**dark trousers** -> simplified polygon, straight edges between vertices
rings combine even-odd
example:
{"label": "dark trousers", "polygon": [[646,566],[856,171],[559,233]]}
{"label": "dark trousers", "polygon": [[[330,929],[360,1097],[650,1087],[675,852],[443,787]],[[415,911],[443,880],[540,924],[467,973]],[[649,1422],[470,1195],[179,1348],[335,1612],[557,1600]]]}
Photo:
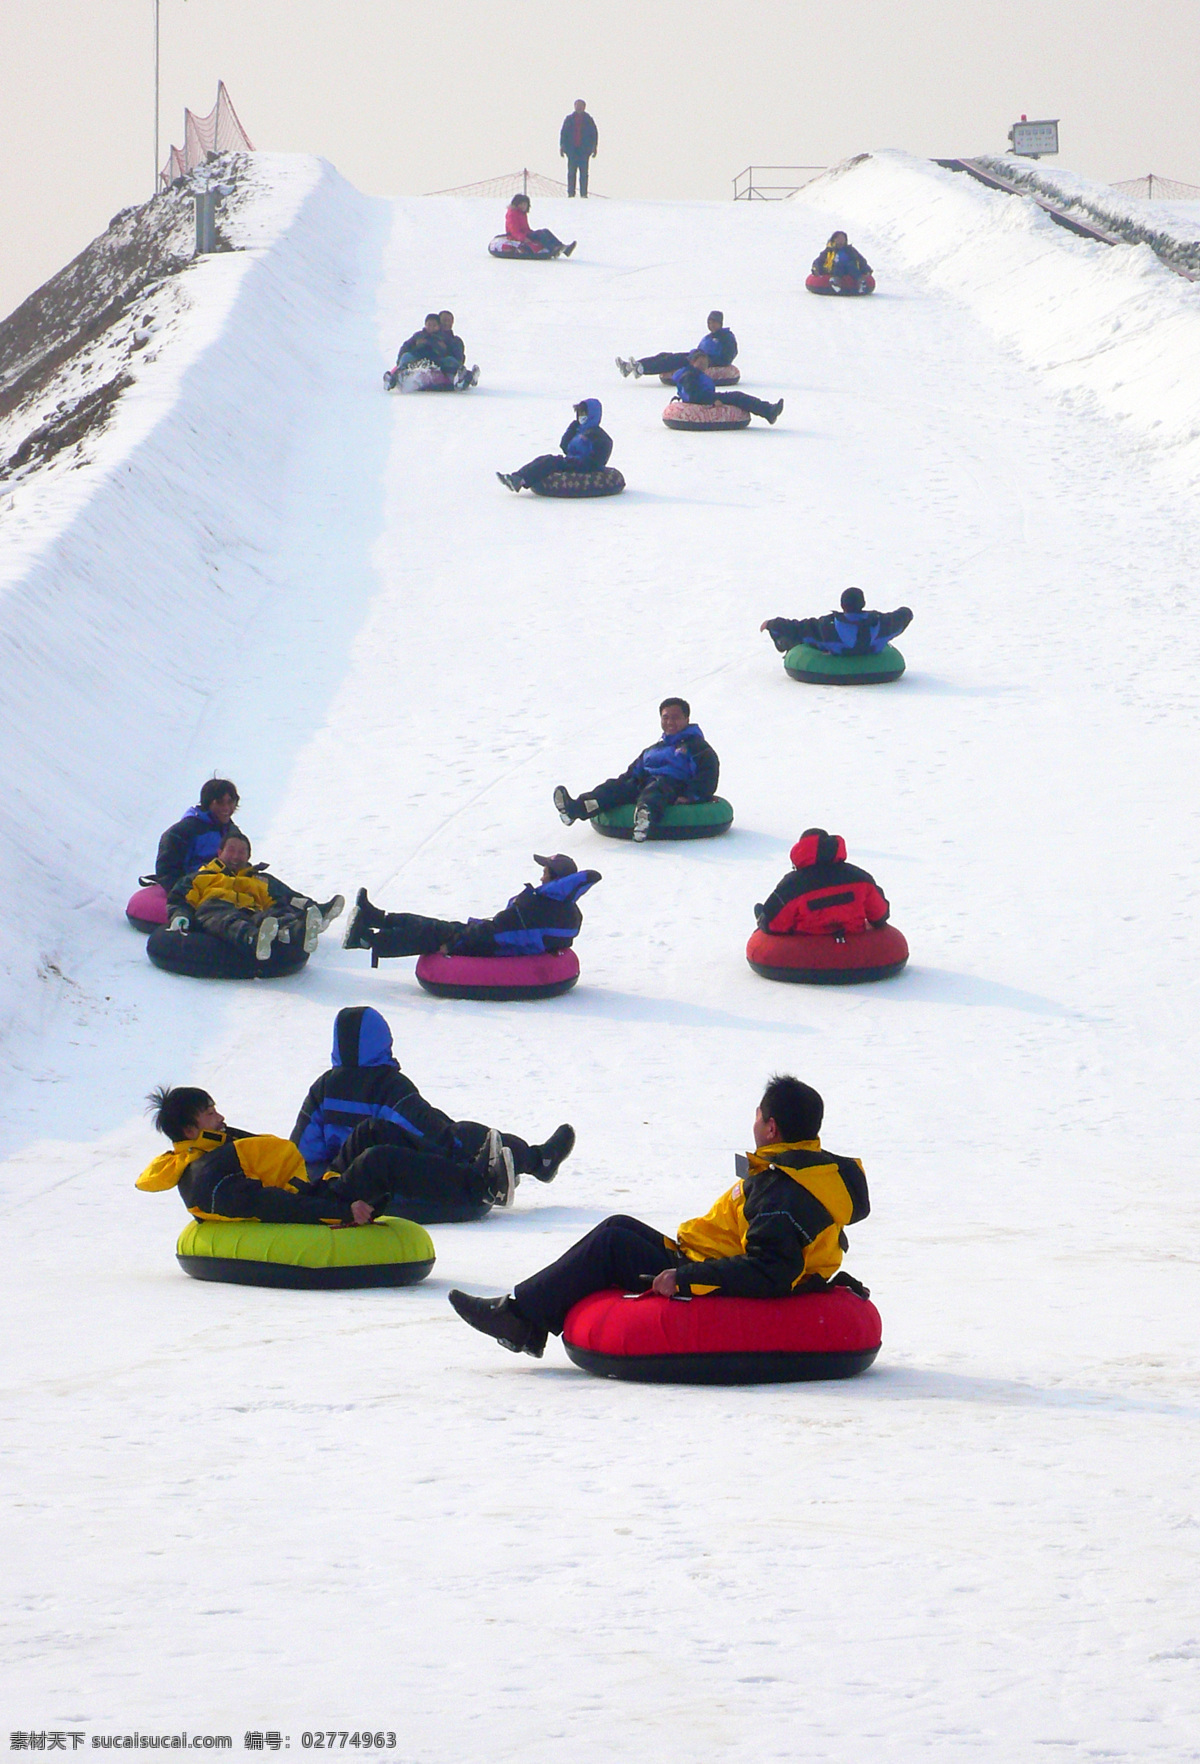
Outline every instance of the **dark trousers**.
{"label": "dark trousers", "polygon": [[760,417],[767,417],[773,409],[773,405],[745,393],[732,391],[718,394],[715,399],[716,403],[730,405]]}
{"label": "dark trousers", "polygon": [[618,778],[607,780],[592,790],[582,793],[580,800],[595,800],[601,812],[630,803],[647,806],[652,825],[661,820],[666,809],[687,791],[686,781],[660,777],[647,779],[625,775]]}
{"label": "dark trousers", "polygon": [[[444,921],[421,915],[402,913],[389,913],[385,917],[383,926],[373,930],[371,936],[373,960],[436,953],[446,944],[462,938],[472,928],[462,921]],[[470,953],[483,954],[493,953],[494,944],[488,935],[481,941],[493,944],[491,948],[472,948]]]}
{"label": "dark trousers", "polygon": [[542,482],[550,473],[586,471],[594,468],[576,461],[560,454],[539,456],[521,468],[513,476],[518,479],[527,487],[533,484]]}
{"label": "dark trousers", "polygon": [[244,908],[219,900],[210,900],[193,910],[194,920],[203,931],[239,947],[252,949],[256,943],[259,925],[264,917],[273,916],[281,929],[286,929],[292,938],[303,940],[306,913],[291,907],[270,906],[260,911]]}
{"label": "dark trousers", "polygon": [[641,359],[638,364],[644,374],[654,374],[673,373],[688,366],[690,357],[687,353],[661,352]]}
{"label": "dark trousers", "polygon": [[618,1215],[607,1218],[550,1265],[513,1288],[516,1307],[528,1321],[560,1335],[567,1312],[591,1292],[613,1288],[633,1292],[644,1291],[655,1275],[669,1268],[678,1267],[683,1259],[674,1243],[656,1229],[635,1218]]}
{"label": "dark trousers", "polygon": [[545,247],[549,250],[561,249],[563,244],[550,230],[544,229],[530,230],[530,237]]}
{"label": "dark trousers", "polygon": [[576,193],[576,179],[578,175],[579,194],[582,199],[588,196],[588,183],[590,154],[580,151],[568,150],[566,155],[568,171],[567,182],[568,197],[574,197]]}
{"label": "dark trousers", "polygon": [[[382,1149],[398,1155],[378,1165],[396,1172],[396,1190],[441,1198],[449,1192],[457,1199],[462,1195],[472,1205],[486,1189],[486,1180],[477,1179],[473,1166],[486,1141],[490,1129],[482,1123],[463,1121],[453,1123],[453,1146],[424,1151],[407,1131],[391,1122],[368,1117],[356,1127],[336,1153],[329,1167],[340,1172],[349,1172],[365,1154]],[[513,1155],[515,1173],[530,1176],[540,1167],[541,1146],[535,1150],[519,1136],[502,1132],[501,1138]]]}

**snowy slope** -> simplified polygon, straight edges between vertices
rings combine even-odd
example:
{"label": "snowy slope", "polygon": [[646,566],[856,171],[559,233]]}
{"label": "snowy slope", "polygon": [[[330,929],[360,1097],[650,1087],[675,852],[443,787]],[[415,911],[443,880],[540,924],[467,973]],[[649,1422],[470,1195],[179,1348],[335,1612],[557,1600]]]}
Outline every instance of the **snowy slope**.
{"label": "snowy slope", "polygon": [[[1197,1728],[1196,1021],[1195,695],[1185,629],[1196,565],[1183,394],[1153,441],[1140,398],[1120,418],[1103,376],[1113,315],[1134,320],[1146,384],[1189,378],[1195,290],[1025,217],[1025,205],[889,154],[776,205],[537,204],[535,221],[581,241],[569,264],[497,264],[482,252],[497,215],[487,203],[423,200],[381,211],[325,175],[256,266],[149,441],[169,461],[235,397],[256,434],[235,452],[189,451],[182,540],[135,501],[118,529],[99,490],[61,540],[60,583],[120,567],[127,600],[118,727],[87,659],[63,659],[57,783],[12,726],[10,753],[48,799],[6,886],[47,931],[71,952],[72,1002],[19,1046],[2,1194],[20,1254],[5,1293],[28,1344],[7,1385],[9,1726],[215,1730],[393,1727],[405,1760],[555,1763],[682,1744],[723,1759],[1193,1758]],[[829,1144],[864,1157],[875,1203],[848,1260],[880,1302],[886,1345],[874,1372],[849,1386],[710,1391],[629,1389],[506,1355],[452,1317],[448,1285],[500,1291],[612,1210],[675,1226],[726,1184],[768,1071],[795,1068],[825,1092]],[[555,1183],[484,1226],[438,1229],[435,1276],[415,1291],[323,1297],[194,1286],[173,1265],[179,1202],[131,1190],[154,1145],[139,1104],[151,1081],[203,1082],[237,1123],[283,1133],[325,1054],[334,1011],[364,1001],[388,1014],[404,1066],[443,1107],[537,1136],[571,1118],[580,1146]],[[155,974],[117,915],[155,834],[213,766],[232,771],[259,854],[316,891],[365,883],[386,905],[444,913],[491,911],[550,843],[605,873],[586,903],[580,988],[545,1007],[444,1005],[423,995],[405,964],[325,948],[295,981],[217,992]],[[798,830],[835,826],[888,892],[914,961],[893,984],[830,994],[757,980],[741,949]],[[633,849],[558,825],[549,789],[593,783],[649,740],[662,694],[682,691],[720,753],[736,829],[711,845]],[[789,683],[759,621],[824,609],[853,580],[879,605],[913,604],[906,681],[889,691],[826,693]],[[667,432],[661,387],[621,382],[611,357],[692,341],[715,300],[739,335],[746,389],[787,398],[781,424],[721,438]],[[610,503],[563,505],[508,496],[492,476],[552,444],[583,395],[601,395],[630,491]],[[468,398],[383,398],[378,372],[429,305],[451,304],[484,379]],[[840,223],[877,268],[871,302],[814,301],[801,288],[810,257]],[[233,572],[203,669],[178,612],[214,581],[203,558]],[[1055,315],[1071,310],[1080,360],[1069,369]],[[135,740],[152,689],[169,726]]]}

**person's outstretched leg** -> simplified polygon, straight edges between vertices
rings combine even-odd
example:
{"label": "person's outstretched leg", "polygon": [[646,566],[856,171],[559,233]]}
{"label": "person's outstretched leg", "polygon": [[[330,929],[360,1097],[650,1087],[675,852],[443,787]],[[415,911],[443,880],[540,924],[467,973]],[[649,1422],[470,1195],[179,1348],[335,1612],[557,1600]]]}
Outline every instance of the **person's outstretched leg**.
{"label": "person's outstretched leg", "polygon": [[503,482],[510,488],[517,491],[541,482],[553,472],[572,469],[562,454],[542,455],[532,460],[512,474],[498,474]]}
{"label": "person's outstretched leg", "polygon": [[652,828],[661,821],[668,807],[677,799],[683,788],[682,782],[659,777],[652,780],[643,787],[637,797],[633,821],[633,839],[637,842],[644,842]]}
{"label": "person's outstretched leg", "polygon": [[724,392],[717,395],[715,403],[730,405],[758,416],[773,424],[783,408],[783,399],[770,403],[744,393],[734,392]]}
{"label": "person's outstretched leg", "polygon": [[[541,1144],[532,1144],[510,1132],[501,1132],[501,1139],[513,1154],[515,1172],[518,1177],[531,1175],[544,1182],[550,1182],[575,1145],[574,1128],[564,1122]],[[455,1137],[465,1157],[477,1156],[486,1141],[489,1129],[480,1123],[468,1121],[454,1122]]]}
{"label": "person's outstretched leg", "polygon": [[259,961],[267,961],[278,930],[278,922],[273,913],[266,911],[251,911],[223,901],[216,900],[202,903],[196,910],[196,922],[202,930],[240,949],[253,952]]}
{"label": "person's outstretched leg", "polygon": [[642,374],[653,374],[674,373],[689,365],[689,358],[686,353],[668,352],[662,352],[639,359],[636,364]]}
{"label": "person's outstretched leg", "polygon": [[548,229],[531,230],[530,237],[551,251],[562,251],[563,243]]}
{"label": "person's outstretched leg", "polygon": [[556,786],[553,793],[554,804],[565,824],[570,825],[576,820],[592,819],[595,815],[637,800],[643,781],[627,775],[607,780],[576,798],[571,797],[564,786]]}
{"label": "person's outstretched leg", "polygon": [[420,915],[383,913],[366,903],[366,907],[360,902],[351,916],[343,942],[343,947],[371,950],[373,966],[378,960],[433,953],[469,929],[463,922],[438,920]]}
{"label": "person's outstretched leg", "polygon": [[533,1325],[559,1335],[567,1314],[574,1304],[592,1292],[609,1288],[639,1292],[657,1273],[680,1264],[679,1251],[661,1231],[633,1217],[618,1215],[604,1220],[549,1266],[516,1285],[512,1295],[516,1310]]}
{"label": "person's outstretched leg", "polygon": [[346,1166],[343,1177],[361,1186],[386,1194],[378,1209],[405,1216],[405,1205],[465,1210],[488,1203],[504,1204],[485,1167],[434,1154],[421,1153],[401,1145],[376,1144],[363,1151]]}

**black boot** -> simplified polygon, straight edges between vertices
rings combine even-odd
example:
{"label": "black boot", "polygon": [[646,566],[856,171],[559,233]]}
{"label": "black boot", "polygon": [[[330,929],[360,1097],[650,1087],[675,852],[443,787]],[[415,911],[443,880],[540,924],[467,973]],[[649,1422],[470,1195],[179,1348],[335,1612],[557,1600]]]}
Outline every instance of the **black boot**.
{"label": "black boot", "polygon": [[373,941],[367,933],[384,925],[386,915],[370,903],[365,887],[358,890],[354,906],[349,917],[343,939],[343,947],[349,949],[373,949]]}
{"label": "black boot", "polygon": [[570,796],[565,786],[559,785],[554,788],[552,799],[562,821],[569,826],[579,819],[583,817],[583,811],[578,801]]}
{"label": "black boot", "polygon": [[532,1154],[537,1161],[533,1174],[539,1180],[547,1183],[553,1180],[562,1164],[574,1148],[576,1137],[575,1131],[570,1124],[561,1124],[541,1147],[531,1147]]}
{"label": "black boot", "polygon": [[517,1309],[511,1296],[488,1299],[453,1290],[448,1295],[450,1303],[458,1315],[472,1327],[491,1336],[514,1353],[524,1352],[536,1358],[542,1358],[547,1340],[547,1331],[529,1322]]}

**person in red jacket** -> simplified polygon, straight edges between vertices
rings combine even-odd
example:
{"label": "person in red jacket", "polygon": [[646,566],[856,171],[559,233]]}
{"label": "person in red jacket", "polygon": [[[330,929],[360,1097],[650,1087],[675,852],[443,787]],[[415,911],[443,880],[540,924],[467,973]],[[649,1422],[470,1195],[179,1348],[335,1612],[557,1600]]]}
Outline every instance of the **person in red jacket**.
{"label": "person in red jacket", "polygon": [[505,217],[505,232],[507,237],[518,242],[527,256],[570,256],[576,245],[575,240],[565,245],[548,229],[531,229],[529,222],[530,200],[527,195],[519,193],[512,198]]}
{"label": "person in red jacket", "polygon": [[793,867],[764,902],[754,907],[759,929],[775,935],[822,935],[863,931],[884,925],[889,917],[890,905],[868,872],[847,862],[845,840],[818,828],[809,828],[801,836],[790,852]]}

